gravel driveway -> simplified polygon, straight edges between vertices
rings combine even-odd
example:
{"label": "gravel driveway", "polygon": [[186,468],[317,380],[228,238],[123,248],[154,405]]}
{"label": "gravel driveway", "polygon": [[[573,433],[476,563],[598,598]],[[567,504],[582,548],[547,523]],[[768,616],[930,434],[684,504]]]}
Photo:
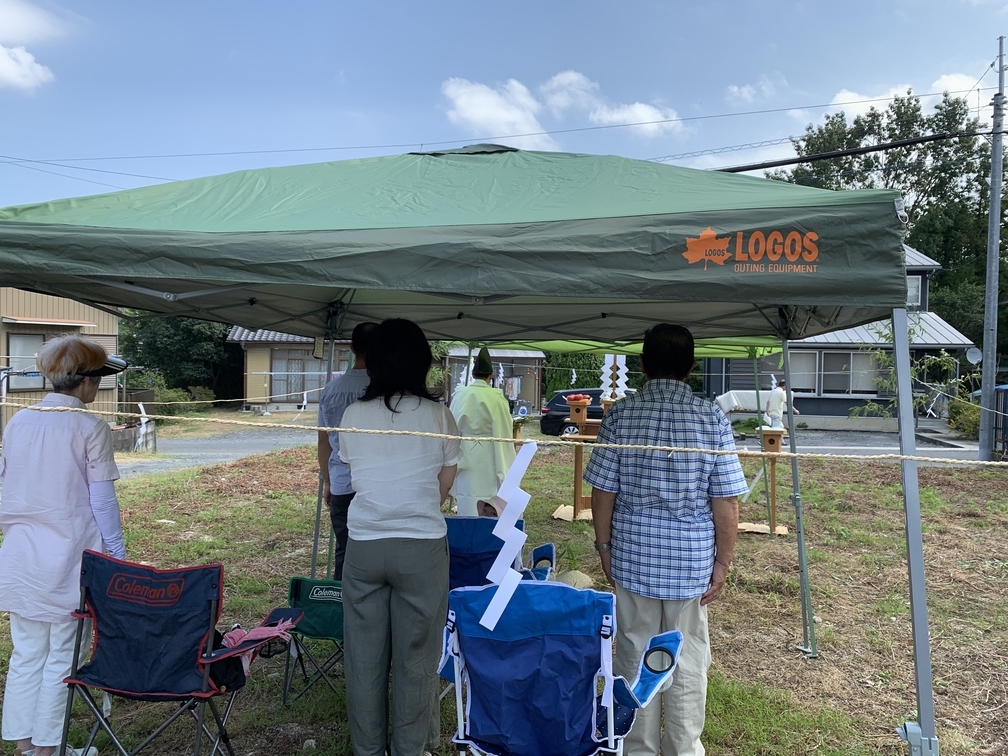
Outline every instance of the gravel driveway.
{"label": "gravel driveway", "polygon": [[[158,439],[158,455],[149,459],[134,455],[118,464],[121,475],[125,477],[233,461],[250,455],[266,453],[303,445],[314,445],[317,440],[316,432],[279,428],[262,427],[238,430],[230,433],[198,438]],[[877,454],[899,452],[898,436],[893,433],[803,430],[797,432],[798,451],[840,454]],[[917,438],[918,453],[927,456],[964,459],[976,458],[976,449],[950,449],[924,439]],[[752,434],[737,442],[738,447],[753,450],[758,449],[758,442]]]}
{"label": "gravel driveway", "polygon": [[158,455],[146,460],[136,455],[127,460],[117,462],[122,477],[144,474],[165,472],[184,468],[216,464],[233,461],[247,456],[266,453],[303,445],[314,445],[317,441],[316,431],[301,431],[290,429],[264,427],[260,429],[244,429],[229,433],[200,438],[157,439]]}

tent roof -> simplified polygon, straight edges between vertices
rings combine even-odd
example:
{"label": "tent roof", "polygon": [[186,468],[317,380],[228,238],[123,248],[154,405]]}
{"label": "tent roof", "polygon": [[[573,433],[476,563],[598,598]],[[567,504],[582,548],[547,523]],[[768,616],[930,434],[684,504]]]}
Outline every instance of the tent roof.
{"label": "tent roof", "polygon": [[618,157],[521,151],[484,144],[460,150],[247,171],[108,194],[0,209],[0,283],[72,298],[101,306],[126,306],[314,337],[338,320],[342,336],[357,322],[401,315],[418,321],[432,338],[494,341],[592,338],[604,342],[637,340],[648,325],[665,320],[684,323],[699,337],[786,333],[799,337],[874,320],[906,302],[901,233],[890,191],[833,192],[745,176],[701,171]]}

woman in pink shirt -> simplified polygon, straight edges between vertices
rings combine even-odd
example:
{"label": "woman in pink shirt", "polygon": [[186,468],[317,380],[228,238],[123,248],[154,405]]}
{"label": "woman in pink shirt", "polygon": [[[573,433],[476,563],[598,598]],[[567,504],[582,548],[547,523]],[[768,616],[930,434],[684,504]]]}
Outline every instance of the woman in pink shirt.
{"label": "woman in pink shirt", "polygon": [[[37,367],[54,389],[37,406],[18,411],[5,427],[0,474],[3,482],[0,522],[4,537],[0,550],[0,611],[9,612],[13,646],[3,702],[2,739],[15,741],[18,756],[51,756],[60,745],[67,694],[63,679],[70,674],[77,622],[70,615],[78,606],[81,555],[85,549],[106,550],[116,558],[125,558],[119,507],[112,482],[120,477],[114,460],[111,432],[103,418],[81,412],[35,411],[44,408],[82,409],[95,400],[102,376],[118,373],[127,366],[120,358],[108,356],[102,346],[74,334],[48,340],[37,355]],[[97,750],[91,747],[86,756],[96,756]],[[67,754],[83,754],[68,746]]]}

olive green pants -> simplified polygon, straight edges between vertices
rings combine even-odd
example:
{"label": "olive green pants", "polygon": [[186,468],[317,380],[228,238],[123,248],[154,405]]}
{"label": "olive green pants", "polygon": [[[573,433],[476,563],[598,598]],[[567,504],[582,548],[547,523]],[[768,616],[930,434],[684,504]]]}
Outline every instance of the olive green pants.
{"label": "olive green pants", "polygon": [[442,630],[447,616],[448,573],[447,539],[410,539],[394,538],[364,541],[348,540],[343,573],[345,676],[350,739],[355,756],[384,756],[389,728],[389,689],[391,677],[391,756],[420,756],[433,718],[438,686],[436,670],[441,651]]}

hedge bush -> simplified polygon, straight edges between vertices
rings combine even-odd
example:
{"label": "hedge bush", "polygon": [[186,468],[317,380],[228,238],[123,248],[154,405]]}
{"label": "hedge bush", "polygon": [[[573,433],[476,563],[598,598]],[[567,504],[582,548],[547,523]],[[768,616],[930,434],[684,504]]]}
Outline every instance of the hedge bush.
{"label": "hedge bush", "polygon": [[974,440],[979,440],[980,413],[981,409],[979,405],[971,402],[956,398],[949,403],[949,425],[965,437]]}

